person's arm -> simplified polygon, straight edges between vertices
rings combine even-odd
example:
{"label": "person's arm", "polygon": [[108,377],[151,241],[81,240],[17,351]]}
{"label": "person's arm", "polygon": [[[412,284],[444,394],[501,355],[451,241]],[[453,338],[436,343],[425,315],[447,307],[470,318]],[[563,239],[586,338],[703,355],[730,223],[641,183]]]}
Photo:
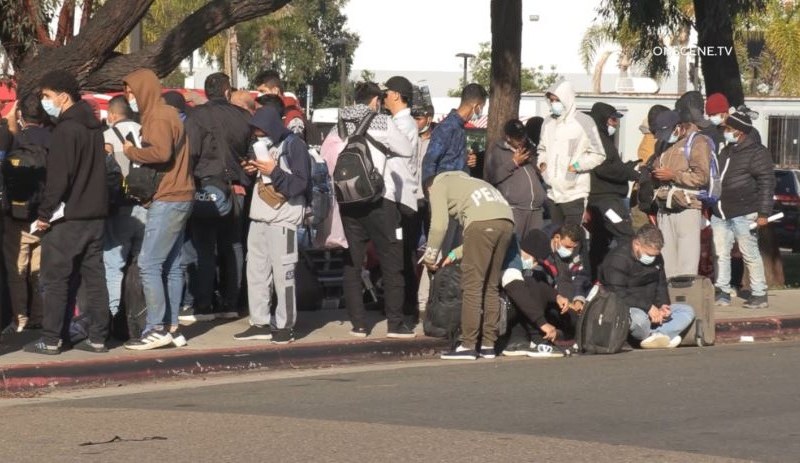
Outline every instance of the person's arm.
{"label": "person's arm", "polygon": [[387,117],[387,128],[386,132],[378,132],[375,139],[386,146],[392,154],[390,156],[395,157],[410,158],[412,155],[412,145],[407,136],[403,134],[392,119]]}
{"label": "person's arm", "polygon": [[629,307],[634,307],[642,309],[646,312],[652,304],[652,301],[642,301],[637,299],[629,288],[628,284],[631,278],[629,274],[629,270],[625,264],[624,260],[616,256],[610,255],[605,260],[601,266],[598,274],[598,278],[600,282],[608,291],[616,294]]}
{"label": "person's arm", "polygon": [[757,183],[758,216],[764,218],[769,217],[773,209],[773,197],[775,189],[775,184],[774,165],[769,152],[759,145],[758,152],[751,164],[752,170],[752,174],[755,178]]}
{"label": "person's arm", "polygon": [[[656,300],[653,305],[657,307],[661,307],[663,305],[670,305],[670,300],[668,290],[668,283],[665,272],[662,264],[659,274],[659,279],[657,283],[656,296]],[[650,306],[645,307],[640,307],[645,311],[649,310]]]}
{"label": "person's arm", "polygon": [[172,131],[172,124],[163,118],[148,125],[148,132],[143,134],[142,147],[138,148],[134,146],[126,145],[125,154],[131,161],[146,164],[167,163],[172,157],[175,143],[175,140],[183,136],[181,128],[176,138]]}
{"label": "person's arm", "polygon": [[524,279],[520,276],[509,281],[504,274],[503,288],[511,301],[526,317],[540,327],[547,323],[545,316],[545,310],[548,304],[555,303],[557,295],[555,289],[545,283],[536,281],[532,279]]}
{"label": "person's arm", "polygon": [[[685,187],[695,189],[706,187],[708,184],[711,151],[709,143],[705,140],[701,140],[702,135],[698,135],[694,137],[688,162],[689,168],[686,170],[674,172],[674,182]],[[680,155],[683,156],[685,152],[685,148],[681,147]]]}
{"label": "person's arm", "polygon": [[423,181],[433,176],[437,173],[439,163],[446,151],[447,147],[448,132],[445,127],[439,126],[434,129],[426,152],[423,159],[422,181]]}
{"label": "person's arm", "polygon": [[604,180],[619,183],[627,181],[635,181],[639,179],[639,173],[633,167],[636,163],[623,163],[618,153],[614,152],[607,155],[606,160],[594,168],[593,172],[600,178]]}
{"label": "person's arm", "polygon": [[494,143],[486,152],[486,158],[484,172],[486,181],[496,187],[501,183],[511,177],[519,167],[513,160],[513,153],[508,153],[501,149]]}
{"label": "person's arm", "polygon": [[276,190],[288,198],[303,195],[307,192],[309,184],[310,174],[310,162],[307,150],[305,145],[300,139],[291,139],[284,142],[288,144],[286,151],[286,157],[289,168],[292,172],[286,172],[277,165],[269,176]]}
{"label": "person's arm", "polygon": [[448,227],[449,217],[447,199],[447,191],[446,186],[442,185],[442,178],[438,183],[431,186],[429,194],[430,202],[431,223],[428,238],[427,247],[424,256],[424,262],[429,265],[436,265],[438,262],[438,255]]}
{"label": "person's arm", "polygon": [[588,115],[586,118],[577,118],[583,130],[580,140],[578,152],[571,158],[573,163],[572,167],[579,172],[587,172],[592,170],[604,162],[606,158],[606,154],[599,136],[596,124]]}
{"label": "person's arm", "polygon": [[60,147],[57,153],[47,156],[45,162],[46,174],[46,181],[41,203],[38,210],[38,219],[43,222],[49,222],[53,214],[58,208],[60,203],[64,201],[64,197],[70,185],[74,173],[69,167],[74,164],[76,142],[69,130],[56,130],[50,145]]}
{"label": "person's arm", "polygon": [[569,299],[573,302],[577,301],[586,303],[586,296],[591,289],[592,285],[591,272],[589,265],[588,253],[582,251],[581,260],[581,267],[574,276],[571,282],[573,289],[573,296]]}

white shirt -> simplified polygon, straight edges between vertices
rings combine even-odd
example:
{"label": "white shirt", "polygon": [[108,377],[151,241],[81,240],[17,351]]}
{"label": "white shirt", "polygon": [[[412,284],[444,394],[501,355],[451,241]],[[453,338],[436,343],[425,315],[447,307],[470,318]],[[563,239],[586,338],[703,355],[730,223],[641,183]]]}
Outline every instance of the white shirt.
{"label": "white shirt", "polygon": [[406,108],[393,115],[392,119],[395,123],[400,132],[404,134],[409,141],[411,146],[411,157],[407,159],[402,159],[406,162],[408,171],[413,181],[403,186],[416,198],[420,197],[421,190],[420,186],[421,182],[421,172],[418,148],[419,146],[419,135],[417,126],[409,108]]}
{"label": "white shirt", "polygon": [[[130,161],[124,154],[123,149],[123,142],[116,134],[112,127],[103,132],[104,139],[104,143],[112,146],[113,154],[120,167],[123,176],[128,177]],[[128,120],[124,120],[116,123],[112,126],[118,130],[124,139],[128,134],[132,134],[135,140],[139,140],[141,131],[141,125],[134,121]]]}

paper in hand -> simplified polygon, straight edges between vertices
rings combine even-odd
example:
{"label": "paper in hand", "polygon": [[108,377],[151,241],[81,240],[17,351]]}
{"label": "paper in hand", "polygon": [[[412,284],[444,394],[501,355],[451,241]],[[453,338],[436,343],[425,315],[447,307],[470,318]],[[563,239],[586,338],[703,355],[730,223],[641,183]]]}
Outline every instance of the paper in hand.
{"label": "paper in hand", "polygon": [[[53,213],[49,221],[51,224],[63,218],[65,214],[65,203],[61,202],[58,207]],[[29,233],[32,234],[38,233],[40,231],[37,226],[38,220],[31,224]]]}
{"label": "paper in hand", "polygon": [[612,223],[617,224],[622,222],[624,220],[612,209],[608,209],[605,214],[605,215]]}

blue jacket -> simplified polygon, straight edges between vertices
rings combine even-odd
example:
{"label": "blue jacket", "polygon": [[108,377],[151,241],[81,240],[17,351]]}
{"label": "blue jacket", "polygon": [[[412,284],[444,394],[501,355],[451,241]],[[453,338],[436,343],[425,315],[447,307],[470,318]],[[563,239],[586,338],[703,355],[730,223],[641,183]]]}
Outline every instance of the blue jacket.
{"label": "blue jacket", "polygon": [[452,110],[444,120],[436,126],[431,136],[429,145],[423,160],[422,171],[422,181],[443,172],[454,171],[466,171],[466,132],[464,128],[465,122],[459,115],[456,110]]}

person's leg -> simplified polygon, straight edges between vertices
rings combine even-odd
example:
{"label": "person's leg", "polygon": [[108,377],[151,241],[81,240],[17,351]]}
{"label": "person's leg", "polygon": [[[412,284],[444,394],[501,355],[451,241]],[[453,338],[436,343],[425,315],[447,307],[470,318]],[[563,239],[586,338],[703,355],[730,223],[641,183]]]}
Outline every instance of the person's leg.
{"label": "person's leg", "polygon": [[344,233],[348,243],[348,251],[345,255],[343,267],[343,292],[348,313],[354,331],[362,330],[365,335],[367,328],[366,313],[364,306],[361,274],[366,250],[366,246],[369,238],[366,230],[361,223],[360,219],[365,213],[363,207],[348,207],[340,209]]}
{"label": "person's leg", "polygon": [[500,309],[499,288],[503,264],[513,233],[513,224],[506,220],[495,220],[486,222],[483,232],[486,238],[493,246],[492,253],[487,268],[484,281],[482,334],[481,349],[494,348],[499,333]]}
{"label": "person's leg", "polygon": [[749,271],[750,281],[750,287],[752,296],[759,297],[767,295],[767,285],[763,261],[759,250],[757,234],[755,230],[750,230],[750,225],[757,220],[757,214],[754,213],[747,216],[737,217],[732,220],[733,232],[736,240],[739,244],[739,248],[742,254],[744,263]]}
{"label": "person's leg", "polygon": [[105,274],[109,304],[109,310],[112,316],[116,315],[119,309],[121,299],[122,285],[130,244],[129,242],[125,242],[124,234],[128,231],[128,227],[123,215],[124,209],[120,211],[120,215],[109,217],[106,221],[105,225],[104,248],[102,260],[105,268]]}
{"label": "person's leg", "polygon": [[405,294],[403,272],[403,245],[402,240],[397,238],[397,229],[401,227],[400,213],[393,202],[384,199],[379,207],[372,210],[367,218],[363,222],[379,256],[383,281],[385,310],[387,321],[388,333],[398,332],[404,325],[403,310]]}
{"label": "person's leg", "polygon": [[731,290],[731,251],[734,239],[734,235],[731,222],[712,215],[711,222],[716,258],[717,269],[715,287],[723,293],[730,294]]}
{"label": "person's leg", "polygon": [[681,334],[691,324],[695,317],[694,310],[689,305],[683,304],[674,304],[670,306],[671,310],[671,315],[668,321],[659,326],[655,330],[656,332],[661,333],[667,336],[671,339]]}
{"label": "person's leg", "polygon": [[191,218],[189,228],[191,235],[191,242],[196,252],[197,262],[195,274],[197,282],[192,286],[195,311],[207,314],[212,313],[214,289],[216,285],[217,263],[217,240],[220,229],[226,226],[222,220],[201,219]]}
{"label": "person's leg", "polygon": [[401,215],[402,233],[403,263],[403,273],[405,293],[405,312],[409,315],[416,315],[418,311],[417,300],[418,283],[417,270],[417,260],[416,255],[420,232],[420,222],[418,218],[417,212],[402,204],[398,204],[399,211]]}
{"label": "person's leg", "polygon": [[678,233],[678,241],[676,249],[678,262],[676,275],[697,275],[700,261],[701,251],[701,231],[703,218],[701,209],[688,209],[677,214],[676,226]]}
{"label": "person's leg", "polygon": [[[156,201],[149,207],[145,233],[139,258],[140,271],[148,312],[145,332],[153,330],[159,330],[163,328],[165,315],[168,308],[165,280],[168,270],[165,265],[170,254],[180,254],[173,251],[178,241],[183,235],[188,214],[191,210],[191,202],[172,203]],[[178,278],[174,276],[169,280],[180,282],[179,292],[175,297],[179,298],[182,290],[183,275]]]}
{"label": "person's leg", "polygon": [[69,287],[74,268],[74,258],[83,250],[75,232],[81,225],[70,221],[53,225],[44,236],[42,240],[42,267],[40,276],[42,288],[44,309],[42,337],[49,346],[60,344],[66,310],[69,299]]}
{"label": "person's leg", "polygon": [[565,224],[565,215],[561,206],[561,204],[557,203],[552,200],[548,199],[547,202],[548,208],[550,215],[551,224],[553,224],[559,227]]}
{"label": "person's leg", "polygon": [[248,237],[248,252],[246,260],[246,268],[248,283],[249,319],[250,325],[261,327],[268,326],[270,322],[270,309],[272,301],[272,284],[273,276],[269,250],[270,244],[269,226],[262,222],[252,221]]}
{"label": "person's leg", "polygon": [[23,244],[23,231],[18,222],[6,216],[4,223],[5,227],[3,239],[3,255],[5,264],[9,294],[14,324],[18,327],[24,327],[28,322],[27,312],[28,306],[28,278],[30,255],[27,244]]}
{"label": "person's leg", "polygon": [[105,220],[93,220],[84,222],[82,233],[86,234],[88,240],[85,251],[81,259],[80,270],[82,285],[85,291],[87,305],[80,310],[89,316],[91,321],[89,328],[89,341],[94,344],[105,344],[109,328],[109,303],[105,275],[105,268],[103,264],[103,236],[105,224]]}
{"label": "person's leg", "polygon": [[661,254],[664,261],[664,270],[668,279],[679,274],[679,249],[678,231],[676,228],[677,214],[658,212],[658,226],[662,233],[664,240],[664,245]]}
{"label": "person's leg", "polygon": [[295,325],[296,319],[295,268],[298,261],[298,244],[296,231],[278,226],[269,226],[269,236],[271,237],[268,251],[271,257],[274,285],[277,301],[274,320],[274,326],[278,331],[273,336],[273,342],[290,342],[293,338],[291,331]]}
{"label": "person's leg", "polygon": [[583,222],[583,218],[586,207],[586,199],[578,199],[570,202],[559,204],[562,213],[564,218],[563,223],[567,225],[581,225]]}
{"label": "person's leg", "polygon": [[426,310],[427,305],[429,297],[430,289],[430,275],[426,267],[423,266],[420,277],[417,296],[419,311],[422,312]]}
{"label": "person's leg", "polygon": [[172,212],[173,220],[176,224],[176,233],[170,237],[173,244],[164,266],[166,275],[166,282],[165,289],[167,297],[166,313],[164,319],[165,324],[169,324],[172,332],[176,330],[179,324],[179,315],[185,280],[185,264],[182,256],[186,225],[190,217],[193,204],[192,202],[179,202],[174,204]]}
{"label": "person's leg", "polygon": [[241,214],[241,208],[236,203],[243,200],[242,196],[235,195],[231,198],[234,202],[234,207],[227,221],[227,226],[220,230],[218,241],[218,253],[221,259],[222,274],[220,283],[224,306],[221,311],[230,315],[238,312],[243,277],[244,259],[242,226],[241,221],[245,219]]}
{"label": "person's leg", "polygon": [[651,322],[646,312],[637,308],[629,308],[630,318],[630,333],[633,338],[641,341],[647,338],[652,333]]}
{"label": "person's leg", "polygon": [[524,209],[512,208],[513,215],[514,219],[514,233],[519,239],[523,239],[531,229],[530,223],[533,211],[528,210]]}
{"label": "person's leg", "polygon": [[32,247],[30,263],[30,288],[31,288],[29,301],[30,313],[28,322],[30,326],[41,326],[43,314],[43,307],[40,282],[41,260],[41,251],[42,253],[41,239],[34,237],[30,245]]}

